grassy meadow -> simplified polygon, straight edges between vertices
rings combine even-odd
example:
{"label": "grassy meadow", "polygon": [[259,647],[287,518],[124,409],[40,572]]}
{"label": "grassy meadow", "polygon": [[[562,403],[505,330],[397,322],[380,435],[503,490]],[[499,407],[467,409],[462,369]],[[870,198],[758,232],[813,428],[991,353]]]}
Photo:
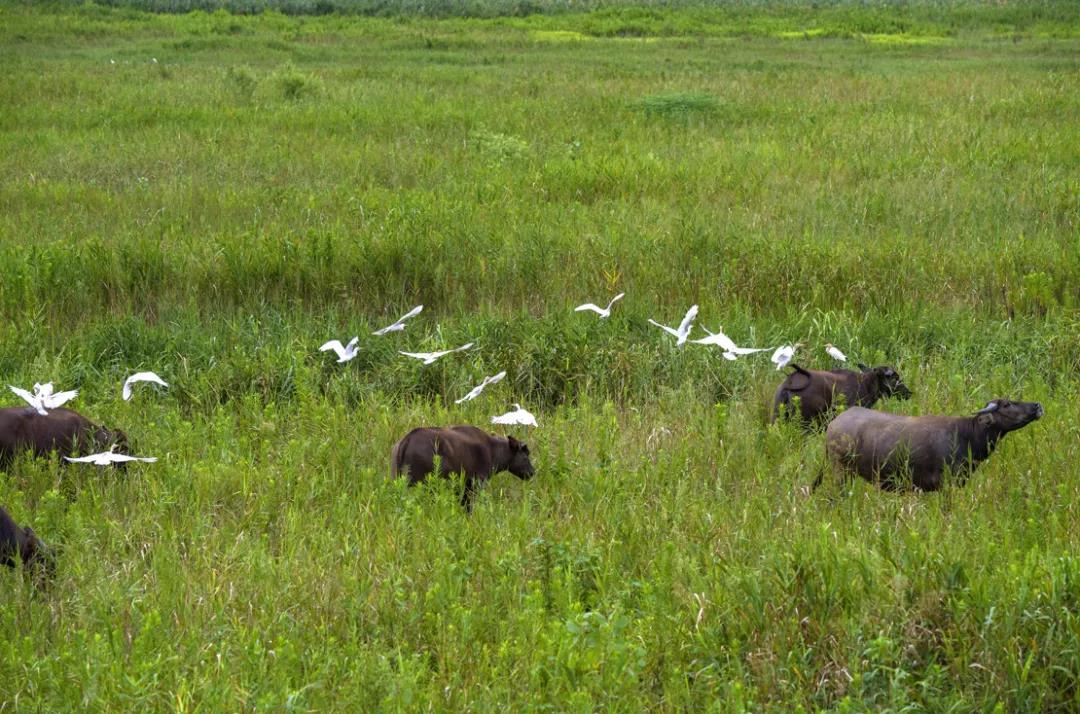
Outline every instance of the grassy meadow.
{"label": "grassy meadow", "polygon": [[[0,477],[0,504],[59,550],[57,579],[43,591],[18,571],[0,572],[0,711],[1076,711],[1080,706],[1080,12],[1076,3],[740,4],[675,8],[491,3],[467,19],[357,10],[379,16],[143,12],[185,8],[134,1],[121,6],[0,4],[0,372],[3,386],[49,381],[81,393],[72,406],[95,421],[126,430],[136,453],[161,459],[120,473],[21,458]],[[729,362],[698,344],[678,348],[646,318],[675,325],[692,302],[702,306],[698,323],[752,346],[807,342],[797,362],[825,369],[827,340],[859,362],[895,365],[916,395],[881,407],[908,414],[972,412],[996,396],[1044,402],[1046,418],[1007,438],[967,485],[932,494],[887,494],[863,483],[805,493],[821,464],[822,438],[765,419],[779,375],[763,354]],[[517,401],[536,413],[540,429],[507,431],[528,441],[538,473],[529,483],[499,474],[465,516],[449,483],[410,491],[388,478],[390,446],[412,426],[486,422]],[[154,369],[173,386],[120,401],[120,381],[135,370]],[[395,353],[455,347],[472,340],[476,348],[424,367]],[[360,335],[360,357],[340,366],[317,345]],[[571,308],[628,293],[606,322]],[[402,333],[370,336],[418,303],[426,308]],[[453,401],[502,368],[509,377],[464,406]]]}

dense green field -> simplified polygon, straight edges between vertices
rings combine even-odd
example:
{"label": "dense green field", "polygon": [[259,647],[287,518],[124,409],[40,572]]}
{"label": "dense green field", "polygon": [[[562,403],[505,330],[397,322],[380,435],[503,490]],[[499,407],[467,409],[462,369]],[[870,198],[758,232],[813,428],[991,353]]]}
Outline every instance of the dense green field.
{"label": "dense green field", "polygon": [[[0,4],[0,378],[5,386],[49,380],[81,391],[74,408],[131,436],[135,452],[162,460],[119,473],[22,459],[0,476],[0,503],[60,550],[57,580],[43,592],[17,572],[0,572],[0,711],[745,710],[1076,711],[1080,702],[1080,5],[1069,3],[985,5],[976,2],[892,6],[632,8],[483,19],[150,15],[131,9]],[[1047,417],[1006,440],[967,486],[929,495],[883,493],[862,483],[805,494],[821,462],[821,437],[766,424],[766,406],[781,376],[761,354],[732,363],[696,344],[678,348],[645,318],[676,324],[691,302],[701,304],[699,323],[753,346],[806,341],[798,362],[827,368],[826,340],[861,362],[895,364],[916,396],[882,406],[902,413],[969,413],[997,396],[1043,401]],[[498,475],[466,516],[448,484],[410,491],[387,477],[390,446],[413,425],[486,422],[519,400],[542,424],[526,434],[539,474],[529,483]],[[120,401],[119,382],[135,369],[155,369],[173,386]],[[325,339],[360,335],[361,356],[342,367],[316,349]],[[472,340],[476,349],[423,368],[395,351],[441,349]],[[510,376],[467,406],[452,401],[501,368]],[[418,302],[426,308],[401,334],[369,336]],[[607,322],[571,309],[627,292]]]}

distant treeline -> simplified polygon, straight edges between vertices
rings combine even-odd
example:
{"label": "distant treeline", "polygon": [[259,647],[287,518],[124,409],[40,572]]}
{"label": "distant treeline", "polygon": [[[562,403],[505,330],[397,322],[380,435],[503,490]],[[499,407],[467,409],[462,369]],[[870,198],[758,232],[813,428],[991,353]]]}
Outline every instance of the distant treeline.
{"label": "distant treeline", "polygon": [[[841,11],[861,18],[909,16],[913,19],[934,20],[957,19],[982,24],[980,20],[994,24],[1003,22],[1024,24],[1033,20],[1075,19],[1080,12],[1080,3],[1073,0],[1035,0],[1019,2],[1015,0],[99,0],[94,4],[160,13],[211,12],[221,10],[236,14],[257,14],[269,11],[290,15],[315,15],[336,14],[378,16],[470,17],[504,17],[601,11],[630,11],[652,13],[675,9],[695,9],[736,15],[745,13]],[[92,4],[69,0],[59,0],[59,4]]]}

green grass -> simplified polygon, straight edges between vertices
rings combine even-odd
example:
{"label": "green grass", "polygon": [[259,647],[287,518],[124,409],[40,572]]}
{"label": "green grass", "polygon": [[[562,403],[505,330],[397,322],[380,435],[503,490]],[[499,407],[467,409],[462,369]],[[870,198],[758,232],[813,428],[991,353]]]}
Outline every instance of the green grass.
{"label": "green grass", "polygon": [[[487,5],[488,19],[144,13],[89,5],[0,5],[0,379],[23,387],[44,379],[81,390],[76,409],[130,434],[136,452],[162,461],[119,474],[22,459],[0,477],[0,503],[60,550],[56,584],[37,594],[19,573],[0,574],[0,702],[14,710],[795,710],[1068,711],[1080,707],[1080,356],[1080,44],[1075,4],[835,5],[813,12],[805,5],[620,7],[519,17]],[[696,301],[702,324],[748,344],[812,343],[801,362],[826,367],[819,345],[831,340],[860,362],[895,364],[916,396],[883,407],[908,414],[970,412],[999,395],[1044,402],[1048,416],[1007,440],[966,486],[934,495],[884,494],[863,484],[803,495],[821,463],[821,439],[764,423],[777,374],[763,357],[729,363],[693,344],[679,350],[645,318],[674,323]],[[539,473],[528,483],[497,476],[465,517],[448,485],[409,491],[387,478],[391,444],[416,424],[484,423],[517,400],[536,412],[542,426],[527,435]],[[159,371],[173,387],[120,402],[119,381],[139,368]],[[361,335],[361,356],[343,367],[314,350],[326,339]],[[477,349],[424,368],[395,354],[468,342]],[[610,321],[573,313],[572,306],[627,291]],[[466,406],[452,404],[483,376],[506,368],[509,377]],[[403,334],[368,336],[418,302],[427,307]]]}

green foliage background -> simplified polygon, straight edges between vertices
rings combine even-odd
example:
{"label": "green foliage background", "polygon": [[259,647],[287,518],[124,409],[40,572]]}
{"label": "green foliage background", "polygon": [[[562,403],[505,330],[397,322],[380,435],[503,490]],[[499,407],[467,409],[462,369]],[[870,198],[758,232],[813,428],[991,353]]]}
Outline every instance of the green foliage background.
{"label": "green foliage background", "polygon": [[[61,550],[57,583],[36,595],[20,574],[0,575],[0,700],[15,710],[461,709],[1072,710],[1080,704],[1079,428],[1080,12],[1074,3],[959,3],[575,7],[525,5],[326,6],[381,17],[142,13],[188,6],[0,5],[0,379],[23,387],[46,378],[80,391],[79,411],[130,433],[136,450],[162,459],[119,475],[21,459],[0,478],[0,503]],[[883,494],[862,484],[804,495],[820,464],[820,438],[764,423],[778,375],[763,357],[729,363],[693,344],[678,350],[646,318],[673,323],[696,301],[702,324],[755,346],[805,341],[804,364],[828,366],[819,345],[831,340],[860,362],[896,364],[916,397],[883,408],[906,413],[966,413],[1001,395],[1044,402],[1047,418],[1008,439],[968,485],[931,496]],[[528,435],[539,472],[527,485],[499,475],[465,518],[448,484],[410,492],[386,478],[391,444],[415,424],[483,423],[515,400],[534,410],[543,426]],[[157,369],[173,387],[121,403],[119,381],[139,368]],[[468,341],[478,348],[425,368],[396,355],[396,349],[438,349]],[[360,334],[361,356],[343,367],[314,350],[325,339]],[[571,310],[625,289],[627,296],[607,322]],[[418,302],[427,307],[403,334],[368,336]],[[510,376],[468,406],[452,401],[501,368]]]}

